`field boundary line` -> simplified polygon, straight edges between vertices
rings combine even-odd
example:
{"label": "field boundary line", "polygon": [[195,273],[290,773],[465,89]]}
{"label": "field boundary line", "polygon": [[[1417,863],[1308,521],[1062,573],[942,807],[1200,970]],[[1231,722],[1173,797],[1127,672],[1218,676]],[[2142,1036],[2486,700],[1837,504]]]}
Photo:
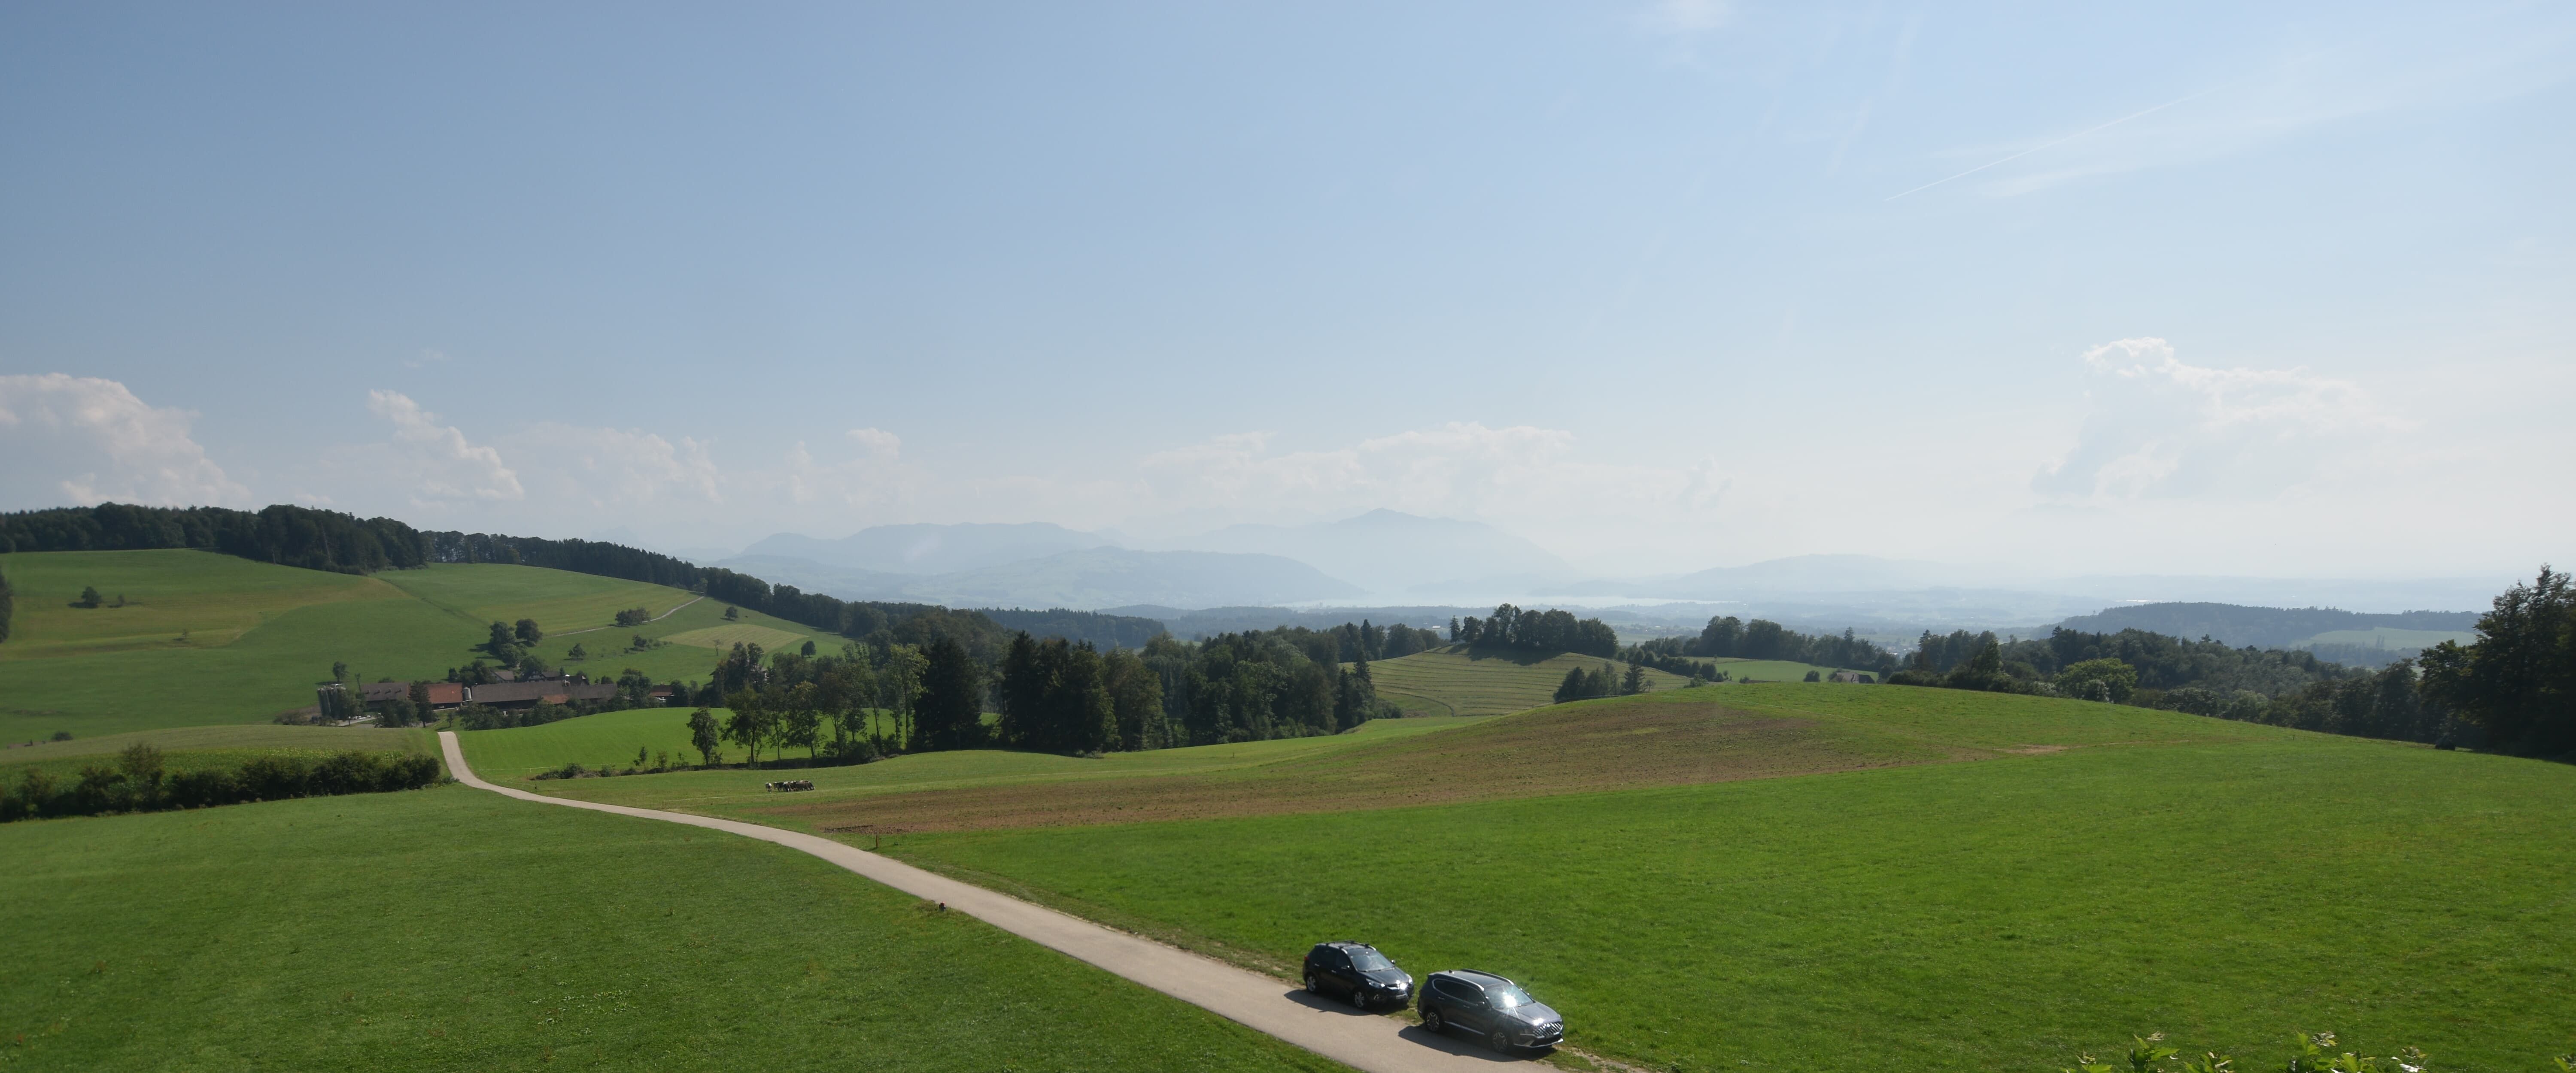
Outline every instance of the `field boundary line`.
{"label": "field boundary line", "polygon": [[439,731],[438,738],[450,773],[467,786],[527,801],[682,824],[754,838],[804,852],[889,887],[970,915],[1005,931],[1366,1073],[1409,1073],[1420,1070],[1490,1070],[1498,1056],[1386,1016],[1362,1014],[1339,1001],[1323,1001],[1281,981],[821,837],[742,821],[552,797],[488,783],[471,772],[454,731]]}
{"label": "field boundary line", "polygon": [[[663,620],[683,609],[705,599],[705,595],[700,595],[638,625],[646,625]],[[635,627],[623,627],[611,625],[586,628],[578,630],[565,631],[547,636],[568,636],[609,629],[631,629]]]}

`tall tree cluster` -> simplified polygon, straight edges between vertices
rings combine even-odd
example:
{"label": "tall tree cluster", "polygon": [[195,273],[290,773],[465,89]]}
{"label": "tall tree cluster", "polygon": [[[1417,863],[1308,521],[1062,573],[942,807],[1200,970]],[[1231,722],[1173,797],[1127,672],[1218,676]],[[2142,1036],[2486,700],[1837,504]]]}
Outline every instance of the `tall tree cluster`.
{"label": "tall tree cluster", "polygon": [[2057,628],[2047,638],[2002,640],[1990,632],[1972,634],[1962,630],[1944,636],[1925,631],[1905,669],[1903,684],[1929,684],[1927,679],[1947,676],[1992,648],[1998,654],[1998,673],[2020,682],[2050,681],[2077,664],[2106,659],[2117,660],[2135,669],[2138,689],[2151,692],[2193,687],[2224,692],[2253,691],[2269,697],[2296,692],[2315,682],[2340,681],[2365,676],[2367,672],[2321,660],[2306,650],[2237,648],[2208,639],[2194,641],[2130,628],[2109,635]]}
{"label": "tall tree cluster", "polygon": [[424,536],[405,523],[389,518],[360,519],[348,514],[287,505],[272,506],[253,512],[214,507],[166,508],[106,503],[86,508],[61,508],[0,514],[0,553],[15,552],[189,548],[209,550],[263,562],[343,573],[369,573],[385,569],[420,566],[428,560]]}
{"label": "tall tree cluster", "polygon": [[1631,647],[1621,655],[1630,662],[1686,675],[1693,669],[1679,664],[1683,657],[1704,657],[1786,661],[1885,672],[1894,670],[1895,656],[1875,643],[1859,637],[1849,628],[1841,636],[1803,634],[1766,619],[1744,621],[1734,616],[1713,616],[1696,637],[1655,638]]}
{"label": "tall tree cluster", "polygon": [[2576,589],[2572,589],[2569,576],[2544,566],[2533,584],[2517,584],[2494,600],[2492,610],[2478,620],[2475,643],[2465,646],[2449,641],[2423,653],[2423,695],[2485,732],[2490,747],[2525,755],[2557,757],[2576,753]]}
{"label": "tall tree cluster", "polygon": [[1577,620],[1571,613],[1560,609],[1545,610],[1521,609],[1507,603],[1498,605],[1490,617],[1464,616],[1453,628],[1453,640],[1477,647],[1495,647],[1550,654],[1569,652],[1607,658],[1617,655],[1619,647],[1615,631],[1597,618]]}
{"label": "tall tree cluster", "polygon": [[1377,696],[1365,652],[1353,652],[1349,662],[1340,660],[1346,632],[1287,627],[1267,631],[1218,634],[1195,644],[1159,636],[1140,653],[1141,662],[1160,680],[1164,720],[1159,730],[1148,731],[1146,741],[1173,746],[1333,734],[1371,719],[1399,715],[1401,710]]}
{"label": "tall tree cluster", "polygon": [[1042,641],[1018,633],[1002,663],[996,690],[1001,716],[997,730],[1003,745],[1040,751],[1075,754],[1151,748],[1167,744],[1160,679],[1135,652],[1115,648],[1104,655],[1086,641],[1077,643],[1054,637]]}

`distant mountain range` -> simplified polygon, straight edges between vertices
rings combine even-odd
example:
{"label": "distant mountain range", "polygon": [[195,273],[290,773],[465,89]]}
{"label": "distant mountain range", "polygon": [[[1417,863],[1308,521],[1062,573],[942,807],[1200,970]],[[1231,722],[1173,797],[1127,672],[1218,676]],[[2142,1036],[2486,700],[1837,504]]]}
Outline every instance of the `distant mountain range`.
{"label": "distant mountain range", "polygon": [[973,606],[1095,610],[1146,605],[1182,612],[1322,602],[1414,608],[1511,602],[1532,606],[1626,606],[1638,626],[1717,613],[1765,617],[1811,629],[1835,622],[1886,635],[1967,627],[2027,632],[2124,604],[2183,603],[2269,608],[2337,606],[2369,613],[2483,607],[2507,582],[2502,579],[2339,580],[2147,575],[2036,576],[2012,570],[1843,554],[1804,555],[1675,575],[1591,579],[1538,544],[1483,523],[1378,510],[1342,520],[1303,526],[1238,525],[1183,539],[1135,543],[1046,523],[880,526],[832,540],[784,532],[762,539],[737,556],[693,559],[844,598],[911,600]]}
{"label": "distant mountain range", "polygon": [[1106,539],[1048,523],[970,524],[947,525],[911,524],[873,527],[834,541],[786,533],[776,534],[752,544],[741,553],[744,558],[797,559],[825,565],[887,574],[940,575],[977,570],[1114,544]]}
{"label": "distant mountain range", "polygon": [[2467,631],[2475,625],[2480,613],[2420,611],[2382,614],[2357,613],[2329,608],[2271,608],[2195,602],[2175,602],[2109,608],[2097,614],[2070,618],[2059,624],[2070,630],[2105,633],[2131,628],[2191,639],[2207,636],[2237,647],[2283,648],[2302,644],[2319,635],[2345,631]]}
{"label": "distant mountain range", "polygon": [[1506,582],[1501,591],[1543,591],[1569,583],[1580,575],[1568,562],[1530,541],[1481,522],[1419,517],[1390,510],[1377,510],[1341,521],[1303,526],[1237,525],[1173,543],[1173,547],[1215,552],[1268,554],[1295,559],[1377,595],[1392,596],[1460,591],[1495,592],[1495,582]]}
{"label": "distant mountain range", "polygon": [[719,564],[769,581],[847,599],[916,601],[962,607],[1069,608],[1083,611],[1133,604],[1203,607],[1237,604],[1278,604],[1349,598],[1363,591],[1296,561],[1275,556],[1093,547],[942,574],[904,574],[827,565],[809,560],[774,556],[740,556]]}
{"label": "distant mountain range", "polygon": [[762,539],[735,556],[712,562],[771,581],[849,599],[915,600],[965,606],[1096,609],[1126,605],[1157,605],[1179,609],[1311,602],[1449,586],[1484,591],[1498,579],[1563,581],[1576,575],[1567,563],[1527,540],[1482,523],[1421,517],[1381,510],[1340,521],[1308,526],[1236,526],[1151,548],[1127,548],[1106,537],[1045,523],[880,526],[833,540],[783,532]]}

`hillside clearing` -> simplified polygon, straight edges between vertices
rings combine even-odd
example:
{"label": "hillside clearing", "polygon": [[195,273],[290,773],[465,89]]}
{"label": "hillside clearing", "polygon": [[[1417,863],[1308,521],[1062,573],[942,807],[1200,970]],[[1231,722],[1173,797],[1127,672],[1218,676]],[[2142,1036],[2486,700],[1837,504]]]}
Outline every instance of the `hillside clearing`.
{"label": "hillside clearing", "polygon": [[[303,607],[342,601],[402,600],[401,591],[372,578],[268,565],[210,552],[190,550],[28,553],[0,555],[0,570],[15,592],[12,637],[0,647],[0,662],[153,649],[222,647],[279,615]],[[126,606],[74,607],[84,587],[96,587],[107,601],[125,598]]]}
{"label": "hillside clearing", "polygon": [[[652,642],[676,633],[707,629],[764,630],[785,648],[817,635],[801,627],[749,611],[727,623],[721,605],[675,589],[540,568],[503,565],[439,565],[362,577],[280,566],[190,549],[149,551],[18,553],[0,557],[0,567],[16,590],[14,636],[0,648],[0,741],[43,739],[60,730],[85,738],[158,728],[259,723],[314,703],[314,684],[329,679],[333,662],[346,662],[355,681],[437,679],[483,655],[489,622],[534,617],[548,630],[610,623],[616,610],[639,606],[670,617],[639,627],[551,634],[533,650],[545,661],[604,678],[633,668],[661,681],[703,679],[715,661],[708,648]],[[129,606],[86,609],[68,607],[84,584],[128,598]],[[577,644],[588,659],[567,659]],[[637,635],[649,646],[632,650]]]}
{"label": "hillside clearing", "polygon": [[[1568,671],[1609,666],[1615,679],[1628,665],[1614,660],[1568,654],[1542,658],[1515,652],[1471,651],[1460,645],[1370,663],[1371,678],[1379,694],[1413,712],[1437,715],[1474,716],[1503,714],[1551,704]],[[1647,673],[1651,690],[1667,690],[1682,687],[1687,679],[1650,669]]]}
{"label": "hillside clearing", "polygon": [[791,650],[806,639],[806,635],[749,623],[730,623],[722,625],[694,629],[666,636],[662,639],[673,644],[686,645],[709,649],[728,650],[735,644],[758,645],[768,652]]}

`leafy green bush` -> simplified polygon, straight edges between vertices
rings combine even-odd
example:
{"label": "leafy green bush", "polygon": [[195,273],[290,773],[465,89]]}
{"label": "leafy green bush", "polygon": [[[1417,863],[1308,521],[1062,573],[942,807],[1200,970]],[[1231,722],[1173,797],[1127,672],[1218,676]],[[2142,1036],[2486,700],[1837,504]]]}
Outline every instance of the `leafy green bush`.
{"label": "leafy green bush", "polygon": [[[2286,1073],[2426,1073],[2430,1065],[2426,1055],[2416,1047],[2405,1047],[2385,1058],[2338,1050],[2334,1032],[2301,1033],[2292,1035],[2293,1053],[2282,1066]],[[2162,1046],[2164,1034],[2158,1033],[2135,1039],[2120,1063],[2097,1059],[2089,1054],[2078,1055],[2078,1065],[2062,1073],[2235,1073],[2232,1057],[2207,1051],[2198,1059],[2182,1058],[2178,1048]],[[2576,1055],[2554,1058],[2561,1073],[2576,1073]]]}
{"label": "leafy green bush", "polygon": [[140,744],[120,755],[118,768],[95,764],[84,767],[76,780],[66,786],[41,769],[28,769],[17,786],[0,793],[0,821],[202,807],[266,800],[415,789],[438,780],[439,764],[430,756],[353,751],[328,754],[315,761],[293,755],[254,758],[235,769],[210,768],[165,775],[159,750]]}

